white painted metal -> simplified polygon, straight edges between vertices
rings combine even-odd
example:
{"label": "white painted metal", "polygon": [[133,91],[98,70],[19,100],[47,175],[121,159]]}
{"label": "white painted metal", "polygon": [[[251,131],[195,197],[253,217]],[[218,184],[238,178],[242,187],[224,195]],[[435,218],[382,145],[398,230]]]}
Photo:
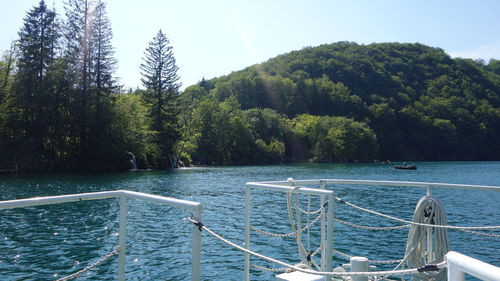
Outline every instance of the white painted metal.
{"label": "white painted metal", "polygon": [[[500,186],[475,185],[457,184],[436,183],[422,182],[389,181],[365,180],[337,179],[314,179],[312,180],[294,180],[295,184],[300,185],[316,185],[323,181],[328,184],[341,184],[364,185],[383,185],[390,186],[413,187],[419,187],[426,188],[430,187],[435,188],[460,189],[475,190],[492,191],[496,191],[500,192]],[[287,184],[286,181],[268,181],[266,182],[258,182],[261,184],[265,184],[282,185]]]}
{"label": "white painted metal", "polygon": [[[366,257],[351,257],[350,260],[350,264],[351,272],[367,272],[369,271],[368,260]],[[368,276],[353,276],[351,277],[352,281],[368,281]]]}
{"label": "white painted metal", "polygon": [[[288,192],[292,191],[293,187],[282,185],[275,184],[257,183],[253,182],[255,183],[248,183],[246,184],[247,188],[266,190],[284,192]],[[298,193],[316,195],[321,196],[321,195],[326,196],[328,197],[331,193],[332,191],[327,190],[323,190],[315,188],[299,187],[301,188],[296,189],[294,192]]]}
{"label": "white painted metal", "polygon": [[[42,197],[38,197],[26,199],[0,201],[0,210],[5,209],[44,205],[93,200],[116,198],[120,198],[120,206],[119,247],[119,261],[118,280],[124,280],[125,268],[125,252],[127,204],[127,198],[142,200],[169,206],[176,208],[180,208],[192,211],[195,218],[201,219],[202,213],[202,203],[159,196],[151,195],[137,192],[121,190],[111,191],[88,193],[66,195]],[[193,226],[193,240],[192,281],[200,280],[201,235],[196,226]]]}
{"label": "white painted metal", "polygon": [[123,193],[119,198],[119,256],[118,280],[123,281],[125,280],[126,262],[126,236],[127,214],[127,198]]}
{"label": "white painted metal", "polygon": [[35,206],[54,204],[72,202],[76,202],[81,201],[103,199],[114,198],[119,197],[121,191],[110,191],[106,192],[87,193],[67,195],[56,196],[42,197],[38,197],[26,199],[11,200],[5,201],[0,202],[0,209],[5,209]]}
{"label": "white painted metal", "polygon": [[[245,245],[244,245],[246,249],[250,250],[250,236],[251,214],[251,188],[247,186],[245,190]],[[249,275],[250,267],[250,254],[246,253],[245,254],[245,262],[244,267],[245,277],[244,281],[249,281],[250,279],[250,273]]]}
{"label": "white painted metal", "polygon": [[[328,197],[327,223],[326,225],[327,229],[327,238],[325,247],[324,252],[325,250],[325,263],[321,265],[322,269],[327,272],[331,272],[333,269],[333,249],[334,227],[334,218],[335,196],[335,192],[331,191]],[[331,281],[331,276],[326,276],[325,279],[327,281]]]}
{"label": "white painted metal", "polygon": [[[245,193],[246,197],[245,204],[245,248],[250,250],[250,229],[251,219],[250,221],[251,213],[251,190],[253,189],[274,191],[283,192],[291,192],[326,197],[329,203],[327,211],[326,238],[325,246],[322,250],[322,257],[324,256],[324,260],[322,259],[321,267],[323,271],[332,271],[333,243],[334,208],[335,204],[335,192],[330,190],[314,189],[316,188],[295,187],[289,186],[292,182],[284,182],[284,185],[258,183],[255,182],[251,183],[247,183]],[[249,254],[245,254],[245,263],[244,267],[245,273],[245,280],[250,281],[250,276],[249,272],[250,268],[250,258]],[[327,280],[331,280],[330,275],[324,279]]]}
{"label": "white painted metal", "polygon": [[451,251],[446,254],[445,259],[447,263],[448,280],[459,281],[465,281],[465,273],[469,274],[473,276],[482,280],[491,281],[500,281],[500,268],[473,258],[464,255],[453,251]]}
{"label": "white painted metal", "polygon": [[[324,207],[321,211],[321,227],[320,232],[321,230],[321,236],[320,243],[321,249],[325,249],[326,241],[326,229],[325,212]],[[326,256],[325,251],[321,251],[321,263],[322,265],[326,264]],[[320,189],[325,190],[326,186],[324,182],[320,180]],[[325,198],[326,197],[322,196],[320,198],[320,202],[321,206],[324,206],[325,202]]]}
{"label": "white painted metal", "polygon": [[[201,270],[200,266],[201,264],[201,232],[197,225],[193,225],[192,258],[192,280],[201,280],[200,272]],[[193,219],[202,222],[202,205],[198,204],[193,211]]]}

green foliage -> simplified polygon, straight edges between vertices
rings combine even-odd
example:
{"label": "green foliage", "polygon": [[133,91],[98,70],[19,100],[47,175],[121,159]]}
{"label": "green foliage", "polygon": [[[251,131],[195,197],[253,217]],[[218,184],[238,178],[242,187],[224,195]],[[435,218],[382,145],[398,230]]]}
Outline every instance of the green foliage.
{"label": "green foliage", "polygon": [[373,131],[364,122],[357,122],[351,119],[343,117],[322,116],[322,117],[304,114],[298,116],[292,120],[293,130],[300,140],[307,140],[302,142],[306,146],[306,150],[312,152],[308,156],[311,161],[316,162],[336,162],[359,161],[372,161],[377,154],[377,140]]}
{"label": "green foliage", "polygon": [[[159,158],[159,147],[154,143],[156,132],[150,130],[150,126],[151,122],[147,106],[144,104],[140,95],[131,93],[133,94],[122,94],[117,97],[114,109],[117,118],[114,121],[115,131],[123,133],[119,134],[122,139],[118,142],[124,146],[119,149],[123,152],[129,152],[136,156],[137,163],[139,167],[149,168],[155,166],[154,160]],[[128,160],[129,155],[126,155]]]}
{"label": "green foliage", "polygon": [[[488,64],[468,59],[452,59],[441,49],[418,44],[385,43],[381,44],[359,45],[348,41],[306,48],[288,53],[223,77],[205,81],[211,87],[199,96],[211,93],[221,102],[232,97],[236,99],[244,110],[270,108],[292,120],[294,130],[285,132],[283,140],[286,148],[285,159],[292,161],[345,161],[379,159],[404,160],[465,160],[498,159],[500,155],[498,145],[494,145],[500,134],[499,120],[496,114],[500,105],[500,74],[497,60],[491,60]],[[370,148],[358,155],[341,139],[349,139],[348,134],[351,130],[364,131],[355,126],[347,130],[337,129],[332,131],[315,129],[308,125],[320,116],[342,116],[359,122],[376,137],[376,146],[367,140]],[[307,134],[320,134],[325,138],[317,142]],[[252,131],[256,132],[258,128],[252,127]],[[192,104],[197,104],[196,100],[191,100]],[[333,151],[346,151],[341,154]],[[304,131],[306,127],[313,131]]]}
{"label": "green foliage", "polygon": [[177,145],[176,151],[185,159],[197,164],[245,164],[274,163],[283,161],[285,152],[284,135],[285,126],[282,117],[272,109],[254,109],[242,111],[240,105],[233,96],[221,102],[212,95],[201,99],[189,112],[183,112],[184,125],[181,131],[182,139]]}

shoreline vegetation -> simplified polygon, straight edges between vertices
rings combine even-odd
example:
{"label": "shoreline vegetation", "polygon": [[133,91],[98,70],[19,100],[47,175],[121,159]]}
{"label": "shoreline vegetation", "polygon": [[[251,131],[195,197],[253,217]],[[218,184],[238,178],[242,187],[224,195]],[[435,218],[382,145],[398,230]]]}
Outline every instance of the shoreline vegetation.
{"label": "shoreline vegetation", "polygon": [[384,161],[485,161],[500,160],[500,60],[485,61],[451,57],[441,49],[414,43],[378,43],[362,45],[351,42],[337,42],[290,52],[224,76],[201,81],[181,91],[173,50],[166,35],[160,30],[145,49],[142,66],[136,70],[142,74],[143,88],[123,90],[114,76],[116,62],[111,44],[112,33],[104,0],[69,0],[66,5],[66,15],[61,16],[46,6],[44,0],[27,12],[19,37],[0,58],[0,170],[15,170],[21,172],[98,171],[138,169],[160,169],[196,165],[247,165],[308,162],[323,163],[346,163]]}

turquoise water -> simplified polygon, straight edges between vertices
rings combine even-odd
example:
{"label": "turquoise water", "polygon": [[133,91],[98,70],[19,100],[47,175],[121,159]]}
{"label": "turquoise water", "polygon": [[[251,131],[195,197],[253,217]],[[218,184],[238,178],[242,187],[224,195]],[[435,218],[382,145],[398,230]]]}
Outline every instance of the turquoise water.
{"label": "turquoise water", "polygon": [[[207,226],[242,246],[244,237],[244,186],[245,182],[270,180],[335,178],[416,181],[495,185],[500,185],[500,162],[449,162],[445,163],[418,163],[417,171],[401,171],[384,164],[316,164],[238,167],[216,167],[159,171],[100,174],[71,174],[12,176],[0,176],[0,200],[6,200],[42,196],[124,189],[201,202],[204,206],[203,221]],[[117,245],[118,219],[118,202],[113,199],[19,209],[0,210],[0,280],[54,280],[79,270],[106,254]],[[190,280],[191,227],[183,218],[189,216],[189,212],[129,199],[127,266],[127,280]],[[433,194],[443,201],[450,225],[500,225],[500,192],[453,190],[434,190]],[[378,260],[399,259],[404,253],[407,230],[386,232],[358,230],[335,224],[335,249],[354,255],[359,255]],[[396,187],[339,186],[335,188],[338,196],[356,204],[402,218],[411,219],[415,205],[426,190],[418,188],[403,189]],[[244,256],[204,233],[202,244],[202,280],[242,280]],[[257,191],[253,198],[254,205],[252,223],[262,229],[274,232],[289,232],[284,194]],[[450,230],[451,246],[454,250],[500,266],[500,239],[477,236]],[[289,238],[267,238],[252,233],[252,248],[266,255],[292,263],[299,261],[294,240]],[[336,205],[336,217],[365,225],[390,225],[389,221],[353,210],[346,206]],[[117,261],[115,257],[103,265],[85,274],[83,280],[116,280]],[[252,270],[252,280],[271,280],[273,274]],[[313,251],[318,245],[315,230],[310,241],[310,247]],[[341,257],[334,256],[335,266],[348,262]],[[269,267],[273,265],[253,260],[256,264]],[[392,266],[382,266],[377,269],[392,269]],[[301,197],[301,202],[305,203],[307,197]],[[317,199],[311,202],[317,207]]]}

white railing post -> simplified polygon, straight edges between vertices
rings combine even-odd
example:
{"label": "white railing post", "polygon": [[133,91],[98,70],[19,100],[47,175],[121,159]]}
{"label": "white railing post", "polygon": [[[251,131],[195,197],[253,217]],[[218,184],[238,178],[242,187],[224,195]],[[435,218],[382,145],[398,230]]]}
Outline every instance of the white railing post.
{"label": "white railing post", "polygon": [[125,280],[125,267],[126,261],[125,263],[126,255],[126,235],[127,213],[127,197],[124,193],[119,196],[119,204],[120,208],[119,213],[119,257],[118,280],[123,281]]}
{"label": "white railing post", "polygon": [[[192,281],[199,281],[201,277],[200,275],[201,263],[201,231],[197,225],[193,225],[193,229],[192,262]],[[202,221],[202,205],[200,204],[194,212],[193,217],[194,220],[200,222]]]}
{"label": "white railing post", "polygon": [[447,280],[458,281],[465,281],[465,273],[459,269],[456,265],[448,264],[447,273]]}
{"label": "white railing post", "polygon": [[[326,248],[324,249],[325,253],[325,261],[324,270],[328,272],[332,272],[333,254],[333,247],[334,225],[334,217],[335,197],[335,193],[333,190],[328,197],[327,223],[327,233]],[[331,280],[331,276],[326,276],[325,279],[327,281]]]}
{"label": "white railing post", "polygon": [[[251,188],[247,186],[245,190],[245,245],[244,245],[246,249],[250,250],[250,228],[251,220],[250,222],[251,212]],[[250,255],[247,253],[245,253],[245,257],[244,272],[245,276],[243,280],[248,281],[250,280]]]}

